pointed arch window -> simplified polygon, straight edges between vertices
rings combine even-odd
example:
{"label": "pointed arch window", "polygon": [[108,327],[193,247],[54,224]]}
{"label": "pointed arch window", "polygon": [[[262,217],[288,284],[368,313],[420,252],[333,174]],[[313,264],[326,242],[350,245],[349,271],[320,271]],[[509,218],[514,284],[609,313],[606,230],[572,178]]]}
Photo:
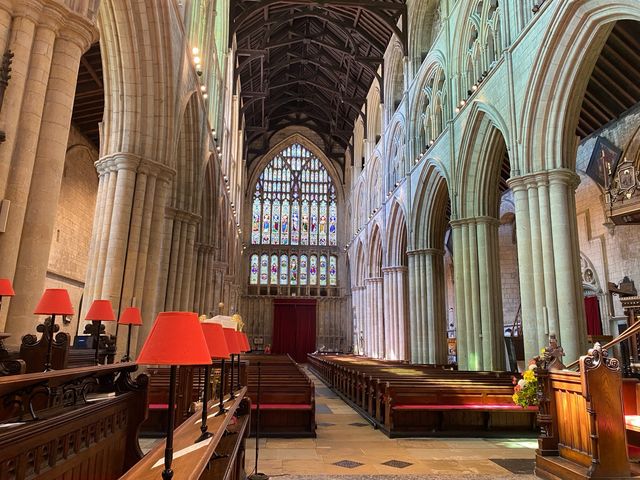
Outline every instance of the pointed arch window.
{"label": "pointed arch window", "polygon": [[326,294],[326,287],[337,287],[338,241],[338,211],[336,186],[321,160],[301,144],[294,143],[286,147],[271,160],[260,174],[250,200],[251,226],[250,240],[253,247],[249,257],[249,284],[278,288],[258,289],[261,294],[287,293],[286,287],[297,287],[290,291],[313,295]]}
{"label": "pointed arch window", "polygon": [[252,244],[272,245],[337,246],[336,226],[337,222],[336,188],[324,165],[314,154],[298,143],[294,143],[275,156],[265,168],[257,181],[252,204]]}

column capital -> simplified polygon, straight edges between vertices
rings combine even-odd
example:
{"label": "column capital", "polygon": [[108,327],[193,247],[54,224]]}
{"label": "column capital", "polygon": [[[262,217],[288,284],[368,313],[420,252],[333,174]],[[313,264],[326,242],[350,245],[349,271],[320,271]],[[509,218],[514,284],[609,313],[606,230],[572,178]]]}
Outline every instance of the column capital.
{"label": "column capital", "polygon": [[545,186],[551,184],[564,184],[574,189],[580,184],[580,178],[573,170],[562,168],[547,170],[530,173],[521,176],[510,178],[507,182],[510,188],[515,192],[523,189],[536,188],[540,186]]}
{"label": "column capital", "polygon": [[37,0],[23,0],[19,1],[5,0],[0,0],[0,9],[10,12],[13,16],[18,17],[27,18],[35,23],[39,21],[43,8],[42,2]]}
{"label": "column capital", "polygon": [[408,267],[404,266],[390,266],[382,268],[382,272],[385,273],[394,273],[406,271],[408,270]]}
{"label": "column capital", "polygon": [[173,207],[166,207],[166,216],[178,220],[186,222],[186,223],[195,225],[199,223],[202,218],[201,216],[189,211],[183,210]]}
{"label": "column capital", "polygon": [[60,31],[60,37],[77,45],[83,53],[94,43],[99,39],[99,33],[95,22],[87,18],[65,8],[63,25]]}
{"label": "column capital", "polygon": [[426,255],[433,255],[444,256],[446,252],[445,251],[444,249],[426,248],[422,248],[424,249],[417,249],[409,251],[407,251],[407,255],[409,256]]}
{"label": "column capital", "polygon": [[495,218],[487,216],[479,216],[477,217],[472,217],[463,219],[451,220],[450,224],[453,228],[465,225],[492,224],[496,226],[500,226],[500,221]]}
{"label": "column capital", "polygon": [[176,174],[175,170],[159,162],[149,159],[145,158],[141,158],[140,163],[138,169],[139,172],[144,173],[148,175],[152,175],[156,176],[160,179],[167,182],[171,181]]}

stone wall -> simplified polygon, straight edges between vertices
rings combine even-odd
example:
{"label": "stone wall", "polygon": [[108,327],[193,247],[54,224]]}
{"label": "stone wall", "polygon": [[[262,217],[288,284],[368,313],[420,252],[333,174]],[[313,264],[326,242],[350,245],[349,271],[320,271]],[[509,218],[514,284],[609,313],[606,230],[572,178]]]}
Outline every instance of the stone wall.
{"label": "stone wall", "polygon": [[76,313],[69,323],[64,325],[64,330],[74,335],[76,330],[77,321],[88,262],[89,247],[93,222],[98,184],[98,179],[94,163],[98,157],[98,153],[94,146],[73,127],[70,132],[59,201],[55,213],[56,217],[49,259],[46,284],[46,288],[65,288],[69,291]]}

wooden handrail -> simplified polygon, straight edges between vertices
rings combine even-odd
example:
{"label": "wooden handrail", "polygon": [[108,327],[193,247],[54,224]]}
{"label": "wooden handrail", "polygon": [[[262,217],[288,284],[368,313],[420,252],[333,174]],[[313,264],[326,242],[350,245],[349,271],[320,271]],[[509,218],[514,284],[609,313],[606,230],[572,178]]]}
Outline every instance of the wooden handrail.
{"label": "wooden handrail", "polygon": [[0,398],[15,392],[26,389],[33,386],[43,384],[50,387],[54,387],[62,385],[77,379],[92,376],[104,376],[116,373],[122,371],[133,372],[138,368],[135,362],[119,363],[106,365],[72,368],[52,371],[0,377]]}
{"label": "wooden handrail", "polygon": [[[602,348],[603,350],[607,350],[613,346],[624,341],[628,339],[634,335],[640,333],[640,320],[628,328],[617,337],[612,340],[606,344]],[[566,369],[570,369],[573,368],[579,364],[579,359],[578,359],[566,366]]]}
{"label": "wooden handrail", "polygon": [[[227,397],[225,402],[228,410],[224,415],[211,417],[208,421],[209,431],[213,434],[210,440],[204,441],[201,448],[193,448],[199,445],[194,443],[200,434],[201,407],[180,426],[174,431],[174,456],[172,466],[174,473],[174,479],[185,480],[195,480],[199,479],[215,455],[215,451],[222,439],[225,432],[246,394],[248,388],[244,387],[236,393],[234,400]],[[161,441],[139,462],[121,477],[122,480],[132,479],[139,480],[155,480],[159,478],[163,469],[165,442]],[[209,404],[210,415],[216,413],[218,400],[211,400]]]}

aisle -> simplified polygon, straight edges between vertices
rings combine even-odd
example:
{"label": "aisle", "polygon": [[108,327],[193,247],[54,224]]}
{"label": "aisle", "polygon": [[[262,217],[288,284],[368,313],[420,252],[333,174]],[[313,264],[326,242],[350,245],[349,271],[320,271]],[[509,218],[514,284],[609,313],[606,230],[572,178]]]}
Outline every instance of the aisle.
{"label": "aisle", "polygon": [[[259,470],[272,477],[289,480],[306,479],[304,480],[339,478],[343,480],[358,480],[372,477],[390,479],[396,476],[402,476],[402,480],[421,479],[510,479],[527,480],[535,478],[532,474],[536,443],[535,439],[389,439],[379,431],[374,429],[359,415],[320,381],[316,376],[308,372],[316,386],[316,403],[317,439],[261,439]],[[254,470],[255,439],[248,439],[246,469],[250,473]]]}

